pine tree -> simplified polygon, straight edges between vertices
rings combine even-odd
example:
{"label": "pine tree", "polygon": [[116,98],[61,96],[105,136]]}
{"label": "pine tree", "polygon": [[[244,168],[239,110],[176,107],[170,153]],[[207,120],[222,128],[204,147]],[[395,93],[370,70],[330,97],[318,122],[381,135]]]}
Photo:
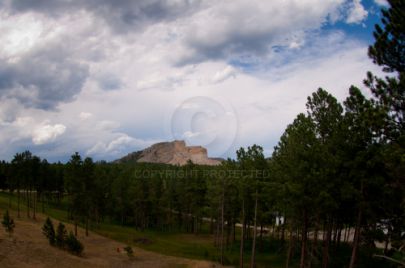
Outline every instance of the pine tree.
{"label": "pine tree", "polygon": [[[376,143],[376,133],[375,128],[382,128],[378,124],[377,116],[379,109],[375,106],[373,101],[367,99],[363,96],[358,88],[352,86],[349,92],[350,94],[344,103],[346,112],[344,118],[347,128],[345,135],[345,154],[347,174],[345,179],[346,185],[350,185],[350,191],[346,191],[351,194],[353,207],[356,211],[354,224],[355,230],[353,241],[352,255],[350,263],[350,267],[354,267],[356,263],[360,244],[364,237],[365,229],[369,226],[375,225],[373,214],[373,211],[378,211],[379,205],[381,201],[380,189],[383,189],[383,180],[378,179],[383,176],[379,167],[380,161],[381,144]],[[374,200],[378,200],[377,204]],[[351,196],[347,193],[346,196]]]}
{"label": "pine tree", "polygon": [[[384,206],[382,219],[387,226],[388,232],[386,236],[386,245],[399,243],[402,248],[405,243],[403,240],[403,234],[405,227],[405,211],[404,207],[405,185],[405,160],[403,156],[405,155],[405,0],[388,0],[390,6],[387,10],[382,10],[382,26],[376,24],[374,34],[375,41],[373,45],[369,47],[369,55],[375,63],[383,67],[384,72],[391,73],[390,77],[380,78],[369,72],[367,78],[364,82],[371,90],[380,109],[385,112],[383,132],[381,136],[381,142],[383,146],[383,156],[385,176],[385,185],[381,189],[385,196],[380,203]],[[379,117],[375,118],[379,121]],[[355,262],[352,257],[352,262]]]}
{"label": "pine tree", "polygon": [[65,186],[69,196],[69,206],[70,218],[73,218],[75,228],[74,232],[77,237],[77,227],[79,218],[85,213],[82,212],[86,209],[84,207],[87,202],[83,202],[85,198],[84,193],[85,186],[84,183],[85,181],[83,171],[83,162],[78,152],[74,153],[69,161],[66,166],[65,173]]}
{"label": "pine tree", "polygon": [[78,255],[80,256],[83,251],[84,248],[82,244],[71,231],[68,236],[67,236],[65,240],[65,244],[67,248],[67,250],[73,254]]}
{"label": "pine tree", "polygon": [[369,72],[365,83],[376,97],[379,104],[386,109],[389,119],[386,127],[387,131],[386,135],[388,140],[397,140],[399,136],[405,132],[405,0],[389,0],[390,8],[382,11],[383,18],[382,19],[383,28],[377,24],[374,31],[375,43],[369,47],[369,57],[372,58],[373,62],[383,67],[384,72],[394,73],[394,75],[383,79],[375,76]]}
{"label": "pine tree", "polygon": [[293,230],[297,224],[300,224],[302,236],[301,243],[301,254],[300,267],[306,266],[307,261],[309,221],[310,217],[313,213],[313,209],[317,203],[315,198],[319,193],[319,186],[320,182],[316,176],[314,176],[314,172],[317,168],[316,153],[316,149],[319,147],[315,132],[316,126],[315,122],[310,117],[300,113],[296,118],[293,123],[289,125],[280,139],[280,141],[273,154],[273,159],[275,163],[283,172],[280,179],[285,188],[285,196],[282,198],[284,203],[289,204],[285,215],[289,221],[290,235],[290,243],[286,263],[290,263],[291,257],[291,251],[295,239],[293,236]]}
{"label": "pine tree", "polygon": [[60,248],[64,248],[67,236],[67,232],[65,227],[63,223],[60,222],[57,228],[57,234],[56,232],[55,242],[56,246]]}
{"label": "pine tree", "polygon": [[405,41],[405,0],[388,0],[390,8],[386,10],[384,8],[381,12],[383,17],[382,19],[383,29],[380,25],[376,24],[374,33],[375,43],[369,47],[369,55],[375,63],[384,67],[384,71],[391,72],[395,71],[400,73],[405,71]]}
{"label": "pine tree", "polygon": [[47,238],[48,240],[50,245],[55,245],[55,232],[53,224],[50,218],[48,216],[42,228],[43,235],[44,234]]}
{"label": "pine tree", "polygon": [[[259,174],[263,174],[264,171],[267,167],[267,163],[264,156],[263,152],[263,148],[255,144],[253,146],[249,147],[245,150],[244,148],[240,148],[237,152],[237,157],[241,167],[244,173],[244,177],[248,180],[247,184],[251,185],[250,193],[251,197],[254,201],[252,202],[253,208],[253,234],[252,249],[250,266],[255,268],[256,262],[255,256],[256,254],[256,246],[257,226],[259,194],[259,189],[261,185],[260,176]],[[244,240],[243,236],[241,239],[240,256],[240,266],[243,267],[243,246]],[[245,197],[242,197],[242,206],[245,207]],[[246,221],[245,220],[245,215],[242,216],[242,222]],[[244,210],[245,208],[241,209]]]}

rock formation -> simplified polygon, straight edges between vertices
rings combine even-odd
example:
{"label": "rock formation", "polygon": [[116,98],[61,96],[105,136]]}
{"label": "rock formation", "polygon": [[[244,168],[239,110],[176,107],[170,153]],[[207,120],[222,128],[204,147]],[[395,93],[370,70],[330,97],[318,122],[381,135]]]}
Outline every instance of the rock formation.
{"label": "rock formation", "polygon": [[155,144],[147,148],[142,151],[135,152],[128,155],[120,159],[115,161],[120,163],[125,162],[137,162],[158,163],[162,163],[182,166],[186,164],[190,159],[194,164],[205,165],[219,165],[221,162],[221,160],[217,158],[208,158],[207,151],[205,147],[199,146],[186,146],[185,142],[176,140],[172,142],[163,142]]}

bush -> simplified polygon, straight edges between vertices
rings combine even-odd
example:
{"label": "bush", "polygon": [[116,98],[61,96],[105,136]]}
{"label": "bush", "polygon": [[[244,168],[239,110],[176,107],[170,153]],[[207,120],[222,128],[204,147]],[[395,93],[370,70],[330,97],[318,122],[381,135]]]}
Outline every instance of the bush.
{"label": "bush", "polygon": [[66,239],[67,237],[67,232],[65,227],[63,223],[60,222],[57,228],[57,234],[56,232],[55,242],[56,246],[60,248],[64,248]]}
{"label": "bush", "polygon": [[44,234],[47,238],[48,240],[50,245],[55,245],[55,241],[56,237],[54,227],[52,222],[48,216],[42,228],[43,235]]}
{"label": "bush", "polygon": [[2,224],[7,232],[10,234],[13,232],[15,225],[14,220],[10,217],[9,212],[10,211],[6,210],[5,215],[4,213]]}
{"label": "bush", "polygon": [[70,232],[65,241],[66,246],[68,251],[76,255],[81,255],[82,252],[84,248],[81,242],[78,240],[77,239],[72,232]]}
{"label": "bush", "polygon": [[62,249],[67,249],[71,253],[77,255],[81,255],[84,248],[81,242],[80,243],[71,231],[68,235],[64,224],[60,222],[57,228],[56,236],[54,229],[52,221],[48,217],[45,222],[42,228],[43,233],[48,239],[50,244],[58,247]]}
{"label": "bush", "polygon": [[128,246],[123,249],[126,251],[126,252],[128,256],[129,257],[133,257],[133,251],[132,247]]}

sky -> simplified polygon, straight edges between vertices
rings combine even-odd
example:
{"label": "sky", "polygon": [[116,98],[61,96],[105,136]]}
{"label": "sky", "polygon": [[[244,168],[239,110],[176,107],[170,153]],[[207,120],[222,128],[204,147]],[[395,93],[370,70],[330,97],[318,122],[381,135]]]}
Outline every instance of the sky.
{"label": "sky", "polygon": [[367,48],[373,41],[372,32],[375,24],[380,22],[382,8],[388,8],[385,0],[136,0],[1,0],[0,5],[0,159],[10,161],[16,153],[27,150],[49,161],[67,161],[74,152],[99,160],[112,160],[162,141],[185,140],[188,145],[201,145],[207,148],[210,157],[234,157],[238,148],[257,144],[263,147],[266,156],[270,156],[287,125],[293,121],[297,114],[305,111],[306,98],[321,86],[342,102],[347,95],[350,84],[360,87],[365,95],[370,95],[362,82],[368,70],[378,74],[382,71],[367,57]]}

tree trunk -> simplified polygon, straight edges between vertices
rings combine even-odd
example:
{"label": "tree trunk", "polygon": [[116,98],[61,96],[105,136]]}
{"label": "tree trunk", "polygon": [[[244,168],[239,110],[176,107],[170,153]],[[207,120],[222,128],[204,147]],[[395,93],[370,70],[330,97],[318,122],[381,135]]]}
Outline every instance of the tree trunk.
{"label": "tree trunk", "polygon": [[216,231],[214,245],[217,246],[219,245],[219,241],[220,229],[219,214],[217,217],[216,224]]}
{"label": "tree trunk", "polygon": [[263,225],[261,222],[260,227],[260,242],[259,246],[260,244],[259,251],[261,251],[262,253],[263,249]]}
{"label": "tree trunk", "polygon": [[291,228],[290,232],[288,233],[290,233],[289,244],[287,252],[286,267],[287,268],[289,268],[290,261],[292,256],[293,246],[294,240],[292,228]]}
{"label": "tree trunk", "polygon": [[318,245],[318,241],[319,223],[319,214],[318,216],[317,214],[316,219],[314,234],[313,241],[310,258],[309,261],[308,267],[310,267],[312,266],[312,262],[316,254]]}
{"label": "tree trunk", "polygon": [[20,218],[20,189],[17,190],[18,204],[18,218]]}
{"label": "tree trunk", "polygon": [[353,242],[353,246],[351,258],[349,268],[354,268],[357,258],[357,253],[359,241],[361,227],[362,211],[360,208],[359,210],[356,223],[354,237]]}
{"label": "tree trunk", "polygon": [[36,220],[36,214],[37,198],[37,193],[34,193],[33,196],[34,197],[33,204],[33,219]]}
{"label": "tree trunk", "polygon": [[348,226],[346,226],[344,227],[343,242],[347,242],[347,238]]}
{"label": "tree trunk", "polygon": [[350,230],[350,225],[348,225],[347,227],[346,225],[345,235],[344,242],[347,242],[345,243],[349,242]]}
{"label": "tree trunk", "polygon": [[227,225],[225,226],[227,226],[226,237],[226,247],[228,248],[230,243],[231,231],[231,227],[232,225],[231,220],[228,219],[227,221]]}
{"label": "tree trunk", "polygon": [[385,240],[384,251],[383,251],[385,255],[387,254],[388,250],[389,240],[390,242],[389,236],[387,235]]}
{"label": "tree trunk", "polygon": [[305,263],[306,264],[307,243],[307,239],[308,225],[307,214],[306,210],[304,210],[303,215],[303,225],[302,232],[301,251],[301,255],[300,264],[300,268],[304,268],[306,267]]}
{"label": "tree trunk", "polygon": [[88,232],[89,222],[88,215],[86,218],[86,236],[90,235],[89,234]]}
{"label": "tree trunk", "polygon": [[244,262],[244,257],[243,259],[244,253],[244,235],[245,225],[245,203],[243,198],[242,203],[242,226],[241,230],[240,251],[240,258],[239,263],[241,268],[243,268]]}
{"label": "tree trunk", "polygon": [[253,268],[255,267],[255,261],[256,245],[257,227],[257,216],[258,198],[258,191],[256,187],[255,205],[254,214],[254,223],[253,236],[252,251],[251,262],[250,267]]}
{"label": "tree trunk", "polygon": [[332,226],[332,222],[326,223],[327,227],[326,225],[327,232],[326,230],[326,236],[324,239],[323,258],[322,264],[322,268],[327,268],[329,263],[329,249],[331,240]]}
{"label": "tree trunk", "polygon": [[42,208],[42,213],[45,213],[45,207],[44,202],[45,204],[44,199],[44,193],[42,192],[40,196]]}
{"label": "tree trunk", "polygon": [[215,218],[211,217],[210,222],[210,234],[214,234],[214,219]]}
{"label": "tree trunk", "polygon": [[285,223],[286,220],[285,217],[282,224],[280,219],[281,227],[281,239],[280,237],[282,245],[284,245],[285,241]]}
{"label": "tree trunk", "polygon": [[323,224],[322,235],[322,241],[325,241],[326,240],[327,230],[327,220],[325,220]]}
{"label": "tree trunk", "polygon": [[340,225],[337,221],[334,225],[333,234],[333,243],[336,250],[337,241],[338,237],[338,233],[339,225]]}
{"label": "tree trunk", "polygon": [[245,217],[244,233],[244,239],[245,241],[249,241],[250,239],[250,226],[249,222]]}
{"label": "tree trunk", "polygon": [[236,239],[236,225],[235,221],[237,220],[234,220],[233,223],[233,243],[235,243]]}
{"label": "tree trunk", "polygon": [[337,237],[336,248],[337,248],[339,247],[341,243],[341,239],[343,226],[342,223],[340,226],[339,224]]}
{"label": "tree trunk", "polygon": [[30,199],[29,192],[26,188],[25,194],[26,193],[27,209],[27,217],[30,218]]}
{"label": "tree trunk", "polygon": [[[349,268],[354,268],[357,258],[357,254],[359,241],[361,228],[362,214],[362,205],[360,202],[359,207],[359,209],[356,222],[355,231],[353,241],[353,246],[351,258],[349,266]],[[360,190],[361,195],[363,195],[363,181],[361,181]]]}

